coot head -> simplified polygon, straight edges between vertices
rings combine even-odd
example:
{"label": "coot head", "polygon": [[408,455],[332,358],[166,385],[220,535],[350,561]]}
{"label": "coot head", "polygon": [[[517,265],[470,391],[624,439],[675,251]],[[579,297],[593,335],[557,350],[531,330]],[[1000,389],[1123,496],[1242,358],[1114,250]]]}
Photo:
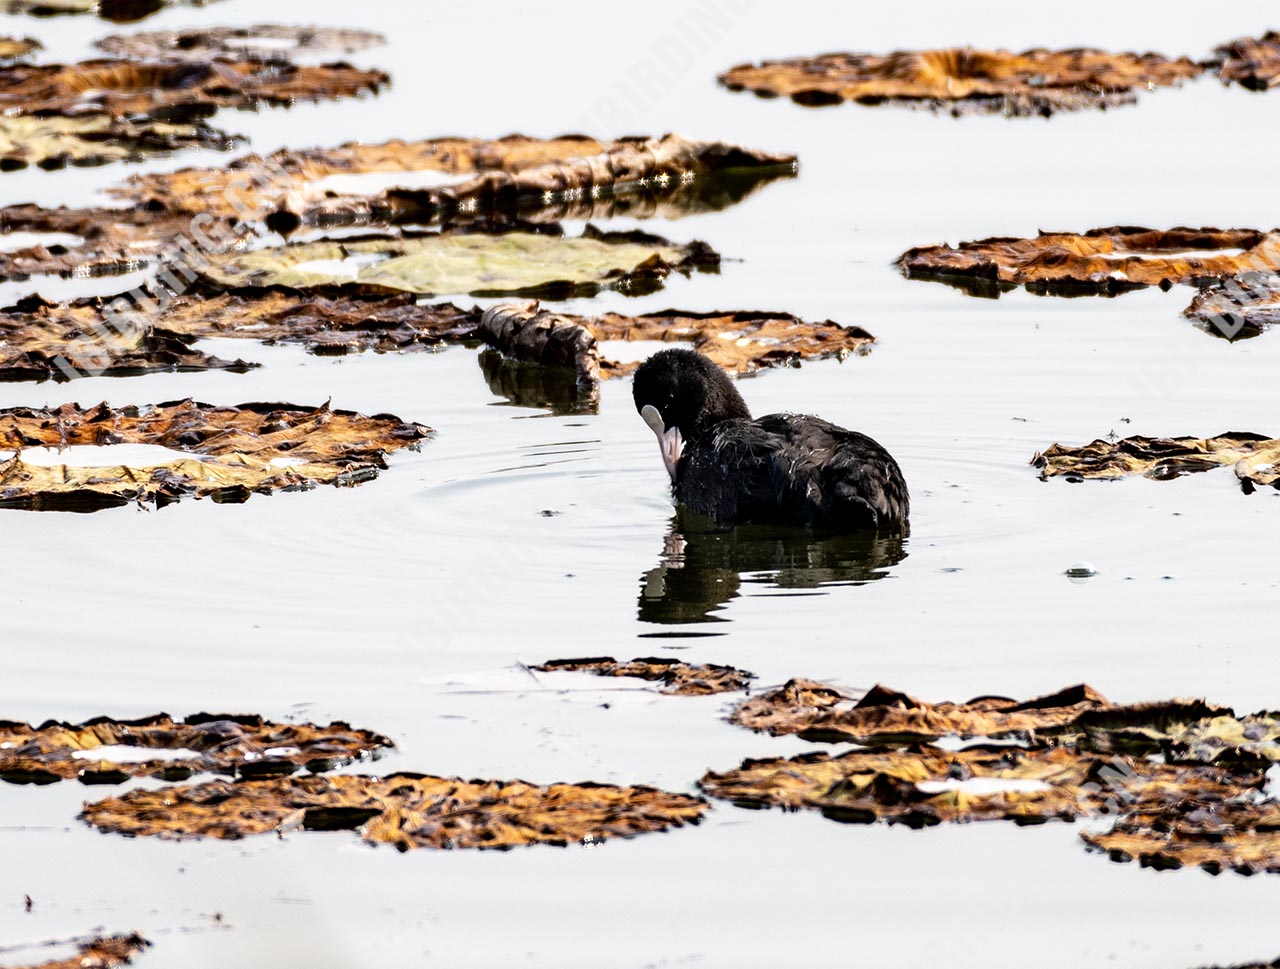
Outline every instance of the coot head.
{"label": "coot head", "polygon": [[658,438],[663,460],[673,482],[677,479],[681,456],[685,448],[695,444],[721,422],[735,418],[750,419],[749,410],[729,377],[711,360],[699,353],[684,349],[669,349],[653,355],[636,372],[633,385],[633,397],[637,410]]}

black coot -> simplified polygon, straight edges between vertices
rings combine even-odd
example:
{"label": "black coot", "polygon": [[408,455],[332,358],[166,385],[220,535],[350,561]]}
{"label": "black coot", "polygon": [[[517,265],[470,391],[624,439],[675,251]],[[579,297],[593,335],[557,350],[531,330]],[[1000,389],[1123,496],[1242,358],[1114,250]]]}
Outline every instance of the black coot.
{"label": "black coot", "polygon": [[804,526],[837,531],[904,525],[909,515],[909,493],[898,464],[880,444],[864,435],[809,415],[773,414],[754,420],[730,378],[707,357],[690,350],[674,349],[657,352],[635,372],[633,394],[636,408],[657,437],[677,502],[726,526],[750,523]]}

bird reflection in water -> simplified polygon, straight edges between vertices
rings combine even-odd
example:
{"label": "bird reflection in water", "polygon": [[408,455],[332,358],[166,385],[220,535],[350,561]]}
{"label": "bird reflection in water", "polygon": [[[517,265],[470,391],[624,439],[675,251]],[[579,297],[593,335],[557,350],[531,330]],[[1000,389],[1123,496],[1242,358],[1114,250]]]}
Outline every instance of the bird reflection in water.
{"label": "bird reflection in water", "polygon": [[639,605],[639,620],[660,625],[727,621],[716,613],[732,599],[742,594],[743,584],[786,590],[817,590],[827,586],[858,585],[884,578],[907,556],[904,533],[852,533],[825,535],[797,529],[749,526],[726,529],[685,512],[672,518],[658,566],[643,574]]}

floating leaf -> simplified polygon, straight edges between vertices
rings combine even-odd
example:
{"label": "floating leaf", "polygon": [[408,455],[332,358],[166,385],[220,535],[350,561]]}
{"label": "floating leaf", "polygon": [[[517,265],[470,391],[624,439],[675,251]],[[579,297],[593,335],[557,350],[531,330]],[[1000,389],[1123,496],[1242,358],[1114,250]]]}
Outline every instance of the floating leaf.
{"label": "floating leaf", "polygon": [[367,842],[392,844],[399,848],[507,848],[537,844],[597,843],[612,837],[628,837],[698,822],[707,808],[703,799],[641,787],[561,783],[542,787],[519,781],[468,781],[412,774],[395,774],[380,778],[351,775],[208,783],[196,786],[134,791],[85,806],[81,818],[102,830],[129,835],[154,835],[167,838],[209,837],[234,838],[299,827],[316,830],[357,829]]}
{"label": "floating leaf", "polygon": [[151,155],[164,154],[187,148],[202,148],[219,151],[229,150],[240,140],[198,121],[164,121],[141,116],[122,118],[99,112],[72,116],[48,115],[0,116],[0,172],[32,165],[51,170],[73,165],[80,167],[100,165],[118,161],[136,161]]}
{"label": "floating leaf", "polygon": [[[672,135],[605,142],[576,135],[541,140],[513,134],[495,141],[454,138],[278,151],[266,157],[248,155],[221,169],[192,169],[135,176],[109,192],[133,204],[229,219],[270,219],[271,226],[288,231],[302,224],[362,224],[373,222],[480,218],[499,210],[530,219],[541,209],[540,220],[598,215],[672,214],[727,207],[769,180],[794,175],[795,156],[767,154],[716,142],[692,142]],[[430,189],[414,192],[425,181]]]}
{"label": "floating leaf", "polygon": [[579,390],[588,393],[598,381],[600,373],[600,360],[595,337],[592,332],[575,319],[550,312],[540,311],[536,306],[498,305],[483,312],[477,332],[479,338],[505,355],[523,363],[534,364],[541,367],[566,369],[574,373]]}
{"label": "floating leaf", "polygon": [[1051,50],[1035,49],[1019,53],[953,48],[934,50],[893,52],[887,55],[843,53],[739,65],[720,75],[720,81],[733,91],[747,89],[765,97],[787,96],[801,105],[818,106],[854,101],[864,104],[895,104],[961,113],[999,113],[1011,116],[1051,115],[1057,111],[1102,108],[1135,102],[1135,92],[1173,85],[1201,74],[1203,67],[1186,58],[1170,60],[1155,54],[1112,53],[1093,49]]}
{"label": "floating leaf", "polygon": [[[27,969],[108,969],[129,964],[134,956],[151,946],[150,942],[137,933],[125,935],[82,937],[49,941],[29,946],[7,946],[0,949],[0,957],[8,967]],[[63,951],[73,947],[77,953],[69,958],[59,955],[45,958],[48,950]]]}
{"label": "floating leaf", "polygon": [[804,738],[872,744],[916,742],[949,736],[970,737],[1025,737],[1061,731],[1080,720],[1082,714],[1111,707],[1107,700],[1090,687],[1081,684],[1049,695],[1022,702],[1000,697],[981,697],[962,704],[948,702],[930,704],[883,686],[875,686],[857,701],[832,686],[805,680],[792,680],[780,688],[746,701],[730,715],[730,722],[752,729],[766,731],[773,735],[798,734]]}
{"label": "floating leaf", "polygon": [[1247,272],[1203,289],[1184,312],[1184,316],[1197,321],[1207,332],[1230,340],[1254,336],[1280,322],[1280,274],[1261,272]]}
{"label": "floating leaf", "polygon": [[582,236],[573,239],[525,232],[429,235],[411,237],[329,241],[211,256],[203,275],[215,285],[228,287],[253,286],[317,287],[339,285],[366,292],[404,291],[424,294],[537,295],[558,298],[591,295],[607,287],[634,294],[655,290],[671,271],[715,270],[720,257],[702,242],[679,245],[642,233],[602,233],[588,225]]}
{"label": "floating leaf", "polygon": [[1242,272],[1280,268],[1280,233],[1243,229],[1230,230],[1177,228],[1166,231],[1142,228],[1115,227],[1091,230],[1081,235],[1065,233],[1042,233],[1036,238],[994,238],[952,246],[934,246],[911,249],[899,257],[897,264],[909,278],[943,281],[977,295],[995,296],[1002,290],[1023,284],[1031,291],[1048,295],[1111,294],[1141,287],[1227,278]]}
{"label": "floating leaf", "polygon": [[[257,365],[240,360],[229,361],[192,349],[193,338],[155,327],[122,331],[107,325],[101,313],[87,301],[72,305],[50,304],[34,296],[0,312],[0,379],[66,380],[80,377],[86,369],[97,375],[124,376],[157,371],[191,371],[215,369],[247,370]],[[100,338],[85,346],[86,336],[96,332]]]}
{"label": "floating leaf", "polygon": [[626,216],[636,218],[678,218],[684,215],[727,208],[769,181],[795,175],[796,157],[748,150],[720,142],[700,142],[669,134],[660,138],[630,138],[599,146],[596,153],[537,161],[534,157],[515,155],[507,167],[479,172],[454,184],[422,189],[394,188],[375,195],[341,195],[299,205],[296,197],[276,214],[273,224],[279,227],[454,223],[499,215],[517,216],[524,221],[545,222]]}
{"label": "floating leaf", "polygon": [[1089,846],[1106,852],[1113,861],[1125,862],[1136,860],[1143,866],[1163,870],[1197,866],[1214,874],[1228,870],[1249,874],[1280,872],[1280,802],[1237,794],[1208,797],[1198,795],[1159,809],[1139,808],[1117,819],[1113,827],[1103,832],[1083,831],[1081,836]]}
{"label": "floating leaf", "polygon": [[[287,404],[253,403],[232,407],[216,407],[187,400],[140,408],[111,409],[105,403],[87,411],[72,403],[54,409],[16,408],[0,409],[0,449],[13,453],[0,463],[0,506],[45,510],[63,508],[90,510],[141,501],[166,504],[184,496],[211,497],[218,501],[244,501],[253,492],[306,489],[317,484],[355,484],[375,476],[385,465],[386,453],[416,444],[432,431],[389,415],[367,417],[352,412]],[[103,447],[87,459],[82,452],[60,464],[58,452],[48,451],[35,460],[24,449],[38,448],[59,449],[86,446]],[[127,458],[113,458],[113,445],[149,445],[145,453],[126,450]]]}
{"label": "floating leaf", "polygon": [[287,775],[303,766],[312,771],[329,770],[395,746],[387,737],[337,721],[328,725],[274,723],[257,716],[197,714],[178,722],[162,714],[127,722],[100,717],[78,725],[51,721],[38,727],[0,720],[0,779],[14,783],[47,783],[73,778],[89,784],[119,783],[131,777],[152,776],[175,780],[210,771],[252,777]]}
{"label": "floating leaf", "polygon": [[29,38],[19,38],[7,36],[0,36],[0,61],[14,61],[25,57],[34,52],[43,48],[39,41]]}
{"label": "floating leaf", "polygon": [[755,674],[728,666],[714,664],[694,665],[670,659],[650,657],[638,658],[626,663],[620,663],[611,657],[551,660],[530,669],[540,672],[586,672],[605,677],[631,677],[663,683],[663,693],[675,695],[704,695],[744,691]]}
{"label": "floating leaf", "polygon": [[1259,39],[1241,38],[1216,49],[1216,53],[1220,59],[1218,70],[1219,76],[1226,82],[1234,82],[1253,91],[1265,91],[1280,84],[1280,33],[1271,30]]}
{"label": "floating leaf", "polygon": [[386,38],[377,32],[312,26],[261,24],[248,27],[193,28],[110,35],[95,42],[97,49],[113,56],[135,60],[205,60],[215,56],[227,56],[236,59],[248,56],[269,61],[287,60],[301,54],[333,52],[350,53],[385,44]]}
{"label": "floating leaf", "polygon": [[1031,464],[1040,469],[1042,478],[1066,475],[1068,480],[1111,479],[1138,474],[1157,480],[1168,480],[1187,474],[1232,465],[1247,494],[1257,485],[1276,485],[1280,478],[1280,441],[1259,434],[1229,432],[1212,438],[1154,438],[1135,436],[1118,440],[1099,439],[1081,447],[1067,447],[1056,443],[1033,457]]}
{"label": "floating leaf", "polygon": [[76,115],[95,110],[117,117],[150,112],[154,118],[169,115],[178,120],[207,115],[215,107],[255,107],[262,104],[289,105],[297,102],[352,97],[367,91],[376,91],[390,79],[381,71],[358,69],[346,64],[311,66],[244,60],[219,60],[157,64],[115,60],[94,60],[71,64],[14,65],[0,70],[0,108],[7,113],[33,115],[61,114]]}
{"label": "floating leaf", "polygon": [[0,12],[11,14],[26,14],[42,17],[64,15],[95,14],[103,19],[118,23],[132,23],[143,19],[170,5],[205,6],[214,0],[0,0]]}
{"label": "floating leaf", "polygon": [[1280,762],[1280,716],[1272,714],[1256,714],[1244,717],[1222,716],[1197,721],[1169,738],[1168,748],[1170,756],[1180,761],[1199,761],[1207,763],[1261,763],[1268,764]]}

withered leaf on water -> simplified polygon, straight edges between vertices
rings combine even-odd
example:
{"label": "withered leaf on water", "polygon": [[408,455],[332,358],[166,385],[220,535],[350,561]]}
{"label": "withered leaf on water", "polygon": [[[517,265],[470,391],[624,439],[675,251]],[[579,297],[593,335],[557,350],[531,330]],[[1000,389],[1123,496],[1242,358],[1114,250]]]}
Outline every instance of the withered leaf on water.
{"label": "withered leaf on water", "polygon": [[1251,270],[1280,269],[1280,232],[1247,229],[1177,228],[1166,230],[1130,227],[1094,229],[1082,234],[1051,232],[1032,238],[994,238],[952,246],[947,245],[913,248],[899,257],[897,264],[907,277],[947,282],[978,295],[998,295],[1001,290],[1021,285],[1036,293],[1067,295],[1093,293],[1110,294],[1140,287],[1223,279]]}
{"label": "withered leaf on water", "polygon": [[42,48],[40,42],[31,38],[20,38],[9,36],[0,36],[0,62],[18,60]]}
{"label": "withered leaf on water", "polygon": [[121,58],[167,60],[205,60],[213,56],[226,56],[236,60],[247,56],[270,61],[288,60],[299,54],[330,52],[352,53],[383,44],[387,41],[383,35],[370,31],[310,26],[260,24],[255,26],[175,29],[111,35],[97,40],[95,46],[105,53]]}
{"label": "withered leaf on water", "polygon": [[1114,479],[1137,474],[1157,480],[1168,480],[1187,474],[1231,465],[1245,492],[1251,493],[1255,485],[1276,485],[1280,480],[1280,440],[1253,433],[1228,432],[1211,438],[1155,438],[1136,436],[1117,440],[1099,439],[1080,447],[1068,447],[1056,443],[1035,455],[1031,463],[1040,470],[1042,478],[1065,476],[1070,480],[1093,479]]}
{"label": "withered leaf on water", "polygon": [[666,658],[646,657],[619,664],[613,657],[584,658],[551,660],[529,668],[539,672],[585,672],[604,677],[628,677],[663,683],[663,693],[675,695],[703,695],[744,691],[749,685],[755,674],[729,666],[713,664],[694,665]]}
{"label": "withered leaf on water", "polygon": [[541,787],[520,781],[460,780],[414,774],[393,774],[382,778],[351,775],[212,782],[196,786],[134,791],[85,806],[81,818],[103,831],[170,838],[208,837],[235,838],[292,828],[321,830],[356,829],[367,842],[392,844],[399,849],[507,848],[538,844],[564,846],[575,842],[588,844],[698,823],[708,806],[702,799],[646,787],[559,783]]}
{"label": "withered leaf on water", "polygon": [[1274,273],[1250,271],[1207,287],[1197,294],[1183,315],[1198,322],[1206,332],[1231,340],[1255,336],[1280,322],[1280,274]]}
{"label": "withered leaf on water", "polygon": [[254,107],[260,105],[288,105],[296,102],[350,97],[376,90],[387,83],[390,77],[381,71],[358,69],[343,63],[316,66],[272,63],[246,59],[153,64],[103,59],[70,64],[15,65],[0,69],[0,108],[9,114],[41,115],[56,114],[78,115],[95,110],[117,117],[148,112],[159,118],[170,112],[175,120],[191,119],[191,109],[200,109],[195,117],[206,116],[214,107]]}
{"label": "withered leaf on water", "polygon": [[743,373],[811,358],[840,357],[866,352],[875,338],[861,327],[840,325],[831,321],[808,323],[789,314],[745,311],[699,313],[673,310],[635,316],[609,312],[594,316],[552,313],[533,304],[493,306],[484,313],[478,335],[492,346],[518,359],[573,369],[588,380],[629,374],[638,366],[638,362],[622,363],[602,358],[597,344],[604,341],[649,341],[689,343],[730,373]]}
{"label": "withered leaf on water", "polygon": [[1201,74],[1203,67],[1186,58],[1171,60],[1155,54],[1113,53],[1094,49],[997,51],[953,48],[917,51],[899,51],[888,54],[842,53],[738,65],[720,75],[720,81],[733,91],[747,89],[765,97],[787,96],[801,105],[819,106],[849,101],[875,105],[885,103],[949,111],[954,114],[994,112],[1012,116],[1050,115],[1059,111],[1109,107],[1134,102],[1138,91],[1173,85]]}
{"label": "withered leaf on water", "polygon": [[[0,311],[0,380],[73,379],[88,369],[97,375],[122,376],[158,371],[193,371],[215,369],[246,370],[257,365],[240,360],[227,360],[192,349],[195,338],[157,327],[122,330],[107,327],[94,301],[83,301],[76,304],[50,304],[35,296]],[[84,355],[86,335],[96,332],[101,338],[93,342],[91,353]]]}
{"label": "withered leaf on water", "polygon": [[540,219],[590,216],[589,208],[599,206],[600,215],[662,213],[725,207],[769,180],[794,174],[795,156],[770,154],[717,142],[694,142],[672,135],[605,142],[578,135],[541,139],[515,135],[493,140],[451,138],[278,151],[266,157],[248,155],[221,169],[191,169],[135,176],[109,192],[134,204],[230,219],[269,220],[284,231],[305,224],[361,224],[365,222],[468,220],[501,212],[516,213],[526,220],[542,209]]}
{"label": "withered leaf on water", "polygon": [[[42,409],[19,407],[0,410],[0,450],[12,453],[0,463],[0,505],[38,510],[65,508],[89,510],[141,501],[163,504],[191,495],[227,502],[245,501],[251,493],[306,489],[319,484],[352,485],[376,476],[386,466],[385,454],[414,445],[430,434],[432,429],[388,415],[368,417],[353,412],[280,403],[250,403],[232,407],[217,407],[188,400],[143,407],[110,408],[105,404],[85,410],[74,404]],[[82,451],[64,465],[48,454],[39,461],[24,459],[23,449],[101,446],[88,465]],[[111,447],[125,445],[158,445],[160,450],[124,460],[113,459]]]}
{"label": "withered leaf on water", "polygon": [[1265,91],[1280,84],[1280,33],[1270,31],[1260,38],[1241,38],[1220,47],[1215,52],[1220,60],[1218,71],[1220,77],[1227,82],[1234,82],[1253,91]]}
{"label": "withered leaf on water", "polygon": [[118,23],[132,23],[143,19],[171,5],[204,6],[215,0],[0,0],[0,12],[45,17],[64,15],[95,14],[103,19]]}
{"label": "withered leaf on water", "polygon": [[166,154],[189,148],[202,148],[218,151],[230,150],[240,139],[199,121],[166,121],[139,115],[117,117],[99,112],[72,116],[50,115],[17,115],[0,117],[0,172],[33,165],[50,170],[73,166],[93,166],[119,161],[136,161],[150,155]]}
{"label": "withered leaf on water", "polygon": [[[150,947],[152,943],[137,933],[108,936],[87,936],[68,939],[55,939],[28,946],[6,946],[0,950],[0,958],[6,969],[107,969],[130,964],[133,957]],[[44,958],[42,954],[50,950],[61,952],[69,948],[75,948],[75,955],[68,957],[60,955]]]}
{"label": "withered leaf on water", "polygon": [[1226,790],[1209,797],[1200,792],[1181,801],[1151,807],[1144,804],[1116,819],[1114,826],[1102,831],[1083,831],[1081,836],[1089,846],[1106,852],[1113,861],[1125,862],[1136,860],[1144,867],[1163,869],[1198,867],[1215,874],[1229,870],[1245,874],[1280,873],[1280,802],[1264,797],[1259,791],[1243,792]]}
{"label": "withered leaf on water", "polygon": [[607,287],[634,295],[654,291],[671,272],[717,271],[720,257],[704,243],[674,244],[662,238],[638,232],[601,232],[589,224],[580,237],[564,238],[544,233],[453,233],[324,241],[248,252],[211,255],[201,274],[216,287],[281,286],[296,288],[341,286],[346,291],[381,293],[401,291],[423,294],[534,295],[557,298],[592,295]]}
{"label": "withered leaf on water", "polygon": [[290,774],[302,766],[313,771],[327,770],[370,756],[395,745],[387,737],[337,721],[326,726],[304,723],[274,723],[254,715],[196,714],[177,722],[165,714],[125,721],[102,717],[77,724],[50,721],[39,726],[0,720],[0,779],[14,783],[47,783],[74,778],[86,783],[119,783],[130,777],[155,776],[175,780],[210,771],[256,777]]}
{"label": "withered leaf on water", "polygon": [[1026,737],[1062,731],[1086,713],[1110,707],[1108,701],[1090,687],[1081,685],[1023,702],[997,697],[981,697],[966,703],[927,703],[878,684],[857,700],[833,686],[795,678],[779,688],[745,701],[729,715],[731,723],[774,735],[797,734],[808,739],[851,741],[866,744],[915,742],[953,735],[963,737]]}

